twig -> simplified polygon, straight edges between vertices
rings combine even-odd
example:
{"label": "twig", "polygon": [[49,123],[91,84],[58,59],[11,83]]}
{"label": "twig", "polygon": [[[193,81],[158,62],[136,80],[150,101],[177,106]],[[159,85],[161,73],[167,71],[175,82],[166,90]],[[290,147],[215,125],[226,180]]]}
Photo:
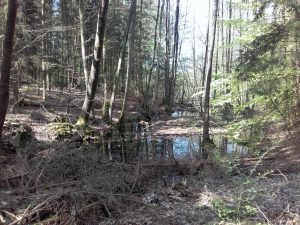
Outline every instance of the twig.
{"label": "twig", "polygon": [[2,212],[3,212],[15,219],[19,220],[19,218],[15,215],[14,214],[9,212],[5,210],[2,210]]}
{"label": "twig", "polygon": [[82,208],[75,213],[75,215],[78,215],[86,209],[98,204],[99,202],[98,201],[93,203],[92,203]]}
{"label": "twig", "polygon": [[131,195],[135,187],[137,180],[139,176],[139,172],[140,164],[138,161],[136,172],[136,176],[133,184],[130,191],[130,193]]}
{"label": "twig", "polygon": [[268,224],[271,224],[271,222],[264,213],[259,207],[256,203],[256,206],[259,211],[268,222]]}
{"label": "twig", "polygon": [[279,168],[276,168],[279,172],[286,180],[287,182],[288,180],[288,178],[283,174]]}
{"label": "twig", "polygon": [[27,213],[31,205],[29,205],[24,212],[19,220],[20,221],[22,221]]}
{"label": "twig", "polygon": [[109,216],[109,218],[111,218],[111,214],[108,208],[107,209],[107,205],[104,203],[102,204],[104,205],[106,212],[107,210],[107,212]]}
{"label": "twig", "polygon": [[157,125],[163,123],[167,122],[165,121],[157,121],[157,122],[150,125],[149,124],[149,128]]}
{"label": "twig", "polygon": [[48,113],[50,112],[45,108],[45,106],[43,104],[40,104],[43,109]]}

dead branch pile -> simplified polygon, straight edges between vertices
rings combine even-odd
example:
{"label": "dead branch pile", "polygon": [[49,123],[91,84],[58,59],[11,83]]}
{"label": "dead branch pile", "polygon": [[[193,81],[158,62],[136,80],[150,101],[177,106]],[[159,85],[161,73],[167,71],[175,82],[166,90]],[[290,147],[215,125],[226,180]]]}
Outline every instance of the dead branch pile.
{"label": "dead branch pile", "polygon": [[108,161],[99,148],[83,146],[73,142],[62,144],[58,142],[56,148],[46,153],[41,153],[31,160],[29,166],[27,186],[22,188],[22,206],[17,208],[22,208],[21,211],[8,210],[2,213],[2,219],[7,223],[12,225],[17,224],[86,224],[91,225],[119,217],[130,207],[135,207],[143,201],[139,200],[140,194],[145,192],[151,179],[156,178],[156,176],[151,169],[143,168],[138,164],[127,164]]}

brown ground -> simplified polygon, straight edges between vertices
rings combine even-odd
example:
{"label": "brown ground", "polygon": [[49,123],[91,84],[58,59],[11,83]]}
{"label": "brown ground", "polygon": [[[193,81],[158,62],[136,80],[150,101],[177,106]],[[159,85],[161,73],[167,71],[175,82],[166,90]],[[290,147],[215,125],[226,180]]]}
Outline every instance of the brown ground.
{"label": "brown ground", "polygon": [[[268,130],[269,131],[265,138],[258,145],[259,147],[267,149],[265,155],[262,161],[257,168],[258,172],[268,171],[273,171],[278,174],[283,173],[299,173],[300,171],[300,124],[296,124],[290,132],[283,132],[282,126],[278,126]],[[259,159],[257,158],[247,158],[242,165],[243,168],[253,167],[257,163]]]}
{"label": "brown ground", "polygon": [[[151,224],[179,225],[188,224],[264,224],[300,224],[300,181],[299,168],[300,154],[299,150],[300,142],[300,126],[294,126],[292,133],[292,137],[275,129],[271,130],[261,146],[267,147],[272,140],[280,140],[271,149],[261,162],[256,158],[246,158],[240,167],[242,174],[235,176],[225,171],[224,167],[216,165],[213,161],[207,163],[195,162],[191,163],[189,167],[198,167],[200,163],[202,171],[196,174],[187,174],[179,175],[176,166],[171,168],[159,165],[143,166],[139,161],[133,164],[113,163],[106,160],[98,149],[63,140],[57,141],[47,125],[59,114],[68,115],[71,122],[75,122],[82,99],[82,93],[62,94],[58,92],[45,104],[38,107],[32,107],[26,106],[9,113],[7,117],[4,140],[0,145],[0,217],[0,225],[5,224],[120,224],[134,225]],[[197,118],[170,118],[161,112],[155,123],[149,123],[154,136],[166,136],[187,135],[201,131],[201,121]],[[34,139],[27,147],[20,152],[15,152],[14,143],[15,127],[25,122],[33,129]],[[255,215],[243,215],[242,210],[236,215],[226,215],[226,210],[242,208],[246,206],[250,206],[256,209]],[[133,115],[139,112],[138,104],[131,98],[130,106]],[[99,130],[106,129],[105,124],[97,122],[99,111],[95,109],[96,119],[95,125]],[[217,124],[213,124],[212,132],[217,133],[225,131]],[[35,95],[26,95],[26,99],[39,103]],[[215,201],[222,201],[225,206],[220,208],[213,207]],[[256,172],[248,176],[254,166]],[[261,173],[274,170],[265,176]],[[119,115],[114,114],[115,121]],[[45,222],[36,223],[39,219]],[[99,101],[95,105],[99,108]],[[121,101],[117,101],[119,106]]]}

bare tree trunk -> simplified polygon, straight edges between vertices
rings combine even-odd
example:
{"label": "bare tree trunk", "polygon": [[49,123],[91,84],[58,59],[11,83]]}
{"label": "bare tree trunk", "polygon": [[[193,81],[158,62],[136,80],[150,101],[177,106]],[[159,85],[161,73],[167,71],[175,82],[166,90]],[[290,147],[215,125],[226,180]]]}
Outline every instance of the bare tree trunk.
{"label": "bare tree trunk", "polygon": [[88,73],[86,58],[85,40],[84,31],[84,17],[83,8],[83,4],[82,0],[80,0],[78,3],[79,14],[80,24],[80,32],[81,48],[82,62],[84,75],[86,90],[88,89],[89,78]]}
{"label": "bare tree trunk", "polygon": [[179,20],[180,4],[180,0],[177,0],[175,16],[174,38],[173,49],[172,71],[171,81],[170,84],[170,88],[171,98],[169,104],[169,108],[172,109],[173,99],[174,101],[174,95],[175,91],[177,74],[178,58],[179,37],[179,30],[178,32],[179,24]]}
{"label": "bare tree trunk", "polygon": [[[138,60],[138,70],[136,73],[136,78],[137,90],[139,101],[139,102],[144,103],[145,101],[145,97],[143,85],[143,60],[144,60],[142,56],[140,56]],[[142,47],[143,33],[143,27],[142,20],[140,20],[139,23],[139,46],[139,52],[141,55],[143,46]],[[143,12],[143,0],[140,0],[140,13],[142,16]],[[147,92],[146,94],[148,95]]]}
{"label": "bare tree trunk", "polygon": [[[295,32],[295,37],[294,37],[296,45],[295,48],[295,68],[298,72],[296,80],[296,101],[296,117],[298,117],[299,119],[300,113],[300,44],[299,42],[300,36],[299,32]],[[298,7],[298,10],[294,13],[296,13],[295,17],[297,21],[300,21],[300,10]],[[297,26],[300,27],[300,25]]]}
{"label": "bare tree trunk", "polygon": [[153,95],[153,100],[156,100],[158,96],[159,86],[159,81],[161,69],[160,68],[161,51],[162,39],[162,27],[163,15],[165,3],[165,0],[161,0],[163,1],[161,7],[161,9],[159,21],[159,37],[157,49],[157,55],[156,72],[156,81],[154,86],[155,88]]}
{"label": "bare tree trunk", "polygon": [[192,48],[192,52],[193,68],[194,84],[195,84],[194,87],[198,87],[197,75],[196,62],[196,43],[195,28],[195,17],[194,15],[193,31],[193,37]]}
{"label": "bare tree trunk", "polygon": [[116,72],[113,79],[113,88],[110,100],[109,107],[109,121],[113,120],[112,119],[112,117],[114,102],[115,98],[117,89],[118,81],[120,76],[120,72],[122,64],[122,63],[126,49],[128,39],[129,31],[131,26],[133,13],[133,3],[135,2],[131,2],[130,12],[129,13],[127,26],[125,35],[123,41],[123,45],[119,56],[118,63],[117,67]]}
{"label": "bare tree trunk", "polygon": [[[203,72],[202,83],[202,87],[206,86],[205,85],[206,77],[207,64],[209,48],[209,42],[210,26],[210,19],[208,20],[206,36],[205,49],[205,53],[203,67]],[[210,17],[210,0],[209,2],[209,19]]]}
{"label": "bare tree trunk", "polygon": [[149,97],[149,93],[152,77],[153,70],[155,65],[154,65],[155,63],[157,43],[158,24],[160,11],[160,6],[161,0],[158,0],[157,13],[155,22],[155,26],[154,43],[153,54],[152,63],[149,74],[147,85],[147,90],[146,95],[147,93],[147,98]]}
{"label": "bare tree trunk", "polygon": [[17,1],[15,0],[9,0],[8,3],[7,19],[6,23],[6,27],[3,45],[3,59],[1,67],[0,82],[0,105],[1,103],[0,112],[0,140],[2,136],[3,127],[7,111],[9,99],[9,89],[10,75],[12,56],[14,37],[16,19],[17,9]]}
{"label": "bare tree trunk", "polygon": [[[45,60],[46,52],[46,40],[45,35],[44,33],[42,40],[42,87],[43,91],[42,98],[43,101],[46,101],[46,97],[47,81],[47,77],[46,64]],[[42,18],[42,28],[45,29],[45,3],[46,5],[45,0],[42,0],[42,12],[41,10]]]}
{"label": "bare tree trunk", "polygon": [[[103,76],[103,96],[104,94],[103,99],[102,116],[102,118],[104,121],[109,122],[109,108],[108,91],[108,71],[107,58],[106,53],[107,55],[107,50],[105,44],[103,47],[103,63],[102,61],[103,67],[103,72],[102,70]],[[105,36],[105,41],[103,42],[106,42],[106,38]]]}
{"label": "bare tree trunk", "polygon": [[94,55],[92,64],[90,72],[89,79],[88,87],[86,91],[85,99],[82,108],[83,114],[82,114],[77,122],[78,125],[86,125],[87,122],[89,117],[90,112],[92,108],[97,88],[100,68],[100,66],[102,59],[103,54],[101,53],[103,52],[104,36],[106,21],[106,17],[108,9],[108,6],[109,0],[102,0],[99,8],[98,15],[96,33],[94,48]]}
{"label": "bare tree trunk", "polygon": [[18,62],[16,63],[17,69],[16,73],[17,72],[16,76],[13,80],[13,93],[15,101],[18,102],[19,100],[19,92],[21,77],[21,67],[20,69],[21,65],[20,62]]}
{"label": "bare tree trunk", "polygon": [[[227,32],[227,43],[225,44],[229,45],[226,47],[226,73],[228,74],[231,72],[230,67],[231,69],[231,64],[232,54],[231,47],[230,47],[232,40],[231,42],[232,30],[231,21],[230,20],[229,24]],[[229,20],[233,19],[232,18],[232,0],[230,0],[228,8],[229,18]]]}
{"label": "bare tree trunk", "polygon": [[132,0],[132,19],[130,27],[129,39],[128,54],[127,68],[126,79],[125,90],[121,113],[120,118],[120,123],[122,123],[125,115],[125,113],[127,106],[127,102],[129,91],[130,84],[131,78],[133,75],[135,71],[134,70],[134,50],[135,34],[136,14],[136,0]]}
{"label": "bare tree trunk", "polygon": [[210,51],[209,55],[208,70],[206,78],[205,96],[204,101],[204,108],[203,135],[203,140],[205,140],[209,139],[209,114],[210,90],[212,75],[213,59],[215,42],[216,34],[216,26],[217,22],[218,10],[219,0],[215,0],[215,7],[213,17],[213,22],[212,39]]}
{"label": "bare tree trunk", "polygon": [[[209,43],[210,25],[210,18],[208,21],[206,34],[205,45],[205,50],[203,66],[202,77],[201,87],[204,88],[205,86],[206,76],[207,64],[209,48]],[[201,93],[200,100],[200,112],[202,116],[203,114],[203,96]],[[209,3],[209,15],[210,13],[210,1]]]}
{"label": "bare tree trunk", "polygon": [[[165,58],[165,66],[164,83],[165,87],[164,100],[164,104],[170,105],[169,104],[171,100],[170,79],[170,37],[170,0],[166,0],[166,11],[165,16],[166,14],[165,27],[166,32],[165,37],[165,46],[166,44],[165,51],[166,49]],[[170,110],[172,109],[167,109]]]}

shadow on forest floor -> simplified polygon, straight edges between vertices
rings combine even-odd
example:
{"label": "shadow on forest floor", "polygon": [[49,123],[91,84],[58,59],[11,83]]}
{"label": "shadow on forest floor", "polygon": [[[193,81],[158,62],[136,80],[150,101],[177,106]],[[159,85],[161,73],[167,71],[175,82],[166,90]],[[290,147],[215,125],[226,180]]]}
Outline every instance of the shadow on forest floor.
{"label": "shadow on forest floor", "polygon": [[[149,131],[141,131],[139,139],[125,137],[123,141],[118,136],[114,139],[103,139],[101,143],[96,145],[84,144],[77,140],[71,139],[56,140],[54,135],[47,125],[59,114],[66,115],[72,123],[78,114],[78,103],[66,104],[68,100],[55,95],[46,106],[34,107],[25,106],[8,115],[4,140],[1,144],[0,162],[2,166],[0,173],[0,224],[34,224],[40,221],[44,224],[158,224],[227,224],[287,223],[294,224],[299,223],[300,199],[300,177],[296,165],[299,161],[298,148],[298,140],[294,138],[295,144],[288,138],[284,138],[280,145],[265,158],[262,163],[257,165],[259,159],[248,156],[241,161],[234,157],[229,162],[220,152],[206,161],[196,157],[178,158],[178,155],[190,156],[191,151],[198,152],[201,122],[198,116],[169,118],[165,117],[149,124]],[[34,139],[24,148],[15,149],[14,127],[20,124],[27,124],[33,129]],[[120,160],[124,154],[124,145],[129,157],[135,150],[139,153],[130,160]],[[223,132],[222,127],[213,123],[213,133]],[[155,150],[161,154],[164,149],[163,160],[155,158]],[[227,154],[237,147],[229,148],[226,144]],[[62,107],[53,108],[59,101]],[[97,124],[99,128],[104,128],[104,124]],[[222,139],[219,144],[219,148],[224,144]],[[256,168],[256,172],[251,174],[252,168]],[[299,135],[295,129],[295,138]],[[288,165],[295,165],[290,170]],[[294,163],[288,164],[287,159]],[[31,97],[32,102],[37,100]]]}

